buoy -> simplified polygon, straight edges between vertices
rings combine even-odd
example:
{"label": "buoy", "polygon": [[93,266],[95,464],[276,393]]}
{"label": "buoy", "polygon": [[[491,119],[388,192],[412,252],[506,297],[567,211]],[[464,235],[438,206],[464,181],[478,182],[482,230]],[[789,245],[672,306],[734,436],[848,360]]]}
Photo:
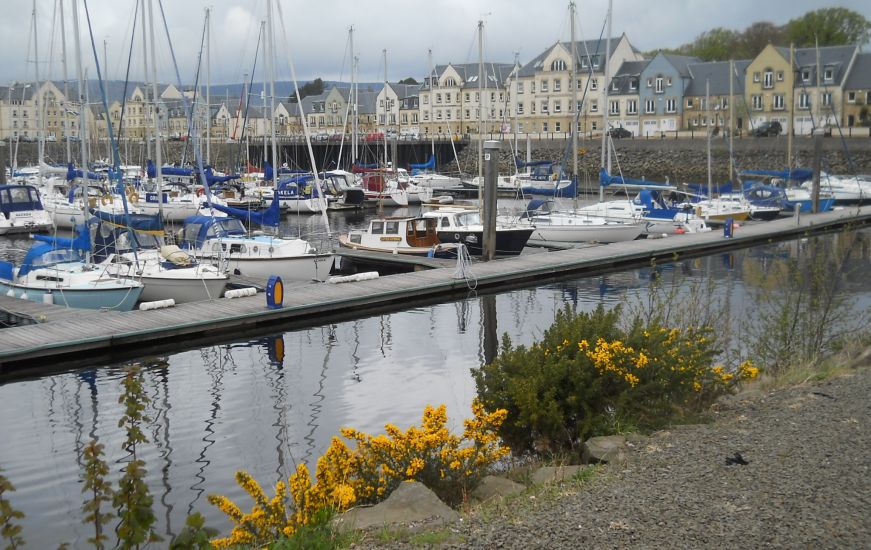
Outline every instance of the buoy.
{"label": "buoy", "polygon": [[686,230],[682,227],[677,227],[675,230],[675,234],[682,235],[680,234],[685,234]]}
{"label": "buoy", "polygon": [[54,301],[51,292],[42,295],[42,302],[46,304],[53,305]]}

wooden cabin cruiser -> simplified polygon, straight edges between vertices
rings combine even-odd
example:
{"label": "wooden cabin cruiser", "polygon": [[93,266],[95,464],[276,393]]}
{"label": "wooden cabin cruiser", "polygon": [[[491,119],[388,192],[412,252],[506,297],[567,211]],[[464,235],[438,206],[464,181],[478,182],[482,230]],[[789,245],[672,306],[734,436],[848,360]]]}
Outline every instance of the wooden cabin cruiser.
{"label": "wooden cabin cruiser", "polygon": [[[461,208],[442,208],[437,210],[426,212],[422,216],[437,220],[437,232],[439,240],[443,243],[461,243],[465,245],[471,255],[481,255],[483,251],[483,227],[480,212]],[[497,223],[496,232],[496,255],[519,255],[535,229],[529,226],[510,225]]]}
{"label": "wooden cabin cruiser", "polygon": [[456,256],[456,245],[443,245],[437,236],[437,219],[429,217],[398,217],[394,218],[382,218],[371,220],[366,230],[353,230],[346,234],[340,235],[338,240],[341,246],[358,250],[422,256],[435,256],[439,257],[449,255]]}

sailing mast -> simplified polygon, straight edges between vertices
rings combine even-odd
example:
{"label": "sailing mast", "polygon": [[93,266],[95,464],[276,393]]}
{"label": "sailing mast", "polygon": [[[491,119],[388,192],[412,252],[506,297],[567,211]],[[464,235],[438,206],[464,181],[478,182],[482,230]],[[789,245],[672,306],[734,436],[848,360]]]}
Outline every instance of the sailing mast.
{"label": "sailing mast", "polygon": [[[268,57],[265,57],[266,60],[263,72],[261,95],[261,113],[260,120],[264,122],[262,138],[263,140],[263,152],[262,156],[264,168],[266,162],[268,147],[269,149],[267,130],[265,122],[267,111],[266,99],[267,91],[267,84],[269,77],[268,70],[269,72]],[[264,38],[264,56],[269,56],[267,33],[265,26],[267,21],[261,21],[261,34]],[[276,176],[279,167],[276,163],[273,155],[272,161],[273,169],[273,175]],[[249,101],[249,95],[245,94],[245,102]],[[277,188],[277,180],[273,182],[273,187]],[[244,127],[247,123],[247,121],[243,123],[243,133]],[[246,114],[245,119],[248,119]]]}
{"label": "sailing mast", "polygon": [[[610,53],[611,31],[612,0],[609,0],[608,6],[607,19],[606,54],[605,60],[604,75],[604,81],[603,85],[604,91],[603,118],[602,139],[601,166],[606,169],[609,176],[611,172],[611,157],[610,142],[608,132],[609,107],[608,100],[608,94],[610,82]],[[604,199],[604,189],[601,184],[599,187],[599,200],[601,203]]]}
{"label": "sailing mast", "polygon": [[44,135],[42,129],[42,115],[44,107],[44,95],[41,99],[38,94],[40,86],[39,61],[38,48],[37,19],[36,0],[33,0],[32,18],[34,45],[34,57],[35,79],[34,99],[37,103],[36,108],[36,116],[38,151],[38,184],[41,189],[43,182],[43,172],[42,167],[44,163]]}
{"label": "sailing mast", "polygon": [[707,119],[707,188],[708,201],[712,200],[712,169],[711,146],[711,128],[709,96],[709,78],[706,78],[705,114],[705,118]]}
{"label": "sailing mast", "polygon": [[732,182],[734,177],[734,163],[733,144],[734,122],[734,73],[734,60],[730,59],[729,66],[729,131],[729,140],[728,144],[729,148],[729,181]]}
{"label": "sailing mast", "polygon": [[478,104],[479,108],[478,127],[478,178],[479,183],[478,190],[478,200],[480,205],[481,201],[482,189],[485,183],[483,177],[483,127],[484,105],[484,76],[483,53],[483,20],[479,20],[478,25],[479,64],[479,73],[478,77],[479,83],[479,100]]}
{"label": "sailing mast", "polygon": [[[571,117],[572,153],[572,172],[571,179],[577,182],[578,172],[578,144],[577,131],[578,91],[576,76],[577,58],[575,31],[575,4],[573,1],[569,3],[570,21],[571,61],[569,86],[572,91],[572,104],[569,111],[576,114]],[[574,195],[575,201],[577,201],[577,183]]]}
{"label": "sailing mast", "polygon": [[267,52],[266,61],[266,71],[269,75],[270,91],[269,118],[271,143],[271,152],[273,163],[273,181],[274,193],[278,193],[278,179],[277,148],[274,119],[275,105],[275,91],[274,40],[273,15],[272,0],[267,0],[267,19],[269,23],[267,29],[267,36],[265,52]]}
{"label": "sailing mast", "polygon": [[[85,94],[86,83],[83,72],[79,29],[78,6],[78,2],[73,2],[74,39],[76,56],[76,65],[78,81],[78,92],[80,105],[79,112],[79,131],[82,167],[83,187],[83,219],[88,220],[88,202],[87,198],[88,182],[88,166],[87,147],[86,140],[88,136],[87,125]],[[90,261],[89,254],[87,251],[86,261]]]}
{"label": "sailing mast", "polygon": [[[147,45],[146,35],[148,30],[147,23],[145,4],[143,0],[142,5],[142,22],[143,26],[142,39],[143,71],[144,71],[143,80],[145,84],[144,88],[144,96],[147,114],[148,98],[149,92],[147,84],[149,80]],[[150,160],[152,158],[151,145],[151,131],[150,124],[144,124],[146,145],[146,158]]]}
{"label": "sailing mast", "polygon": [[211,116],[211,103],[210,99],[211,81],[210,44],[211,10],[207,6],[206,11],[206,74],[207,78],[206,89],[206,111],[205,111],[207,131],[206,136],[206,165],[210,165],[211,135],[211,129],[212,125]]}
{"label": "sailing mast", "polygon": [[389,108],[388,88],[387,65],[387,50],[383,48],[384,74],[384,105],[385,109],[383,130],[384,152],[384,168],[387,168],[388,159],[387,148],[388,148],[387,133],[389,114],[388,116]]}
{"label": "sailing mast", "polygon": [[794,82],[795,74],[794,43],[790,43],[790,71],[791,79],[790,86],[789,113],[788,111],[789,121],[787,135],[787,161],[788,171],[787,180],[791,179],[793,162],[792,156],[794,115]]}
{"label": "sailing mast", "polygon": [[[357,83],[356,81],[357,59],[354,52],[354,29],[352,25],[349,29],[349,41],[351,64],[351,81],[352,79],[351,89],[349,92],[349,98],[352,104],[351,109],[352,118],[351,125],[351,144],[352,152],[351,156],[352,164],[356,161],[358,153],[358,122],[357,118],[358,114],[357,103]],[[341,158],[338,160],[341,162]]]}
{"label": "sailing mast", "polygon": [[[155,162],[158,208],[160,219],[163,220],[163,207],[162,172],[162,159],[160,135],[160,125],[158,109],[158,90],[157,86],[155,37],[154,36],[154,23],[153,0],[148,0],[148,22],[150,38],[151,76],[151,83],[153,99],[154,102],[153,107],[152,117],[155,130]],[[145,21],[146,11],[143,4],[143,24]]]}
{"label": "sailing mast", "polygon": [[[431,103],[434,98],[433,80],[434,76],[434,72],[432,53],[432,49],[428,49],[429,80],[430,98]],[[431,154],[434,158],[435,154],[435,144],[434,146],[435,137],[434,133],[431,133]]]}
{"label": "sailing mast", "polygon": [[71,142],[69,131],[69,127],[67,111],[67,104],[69,96],[67,63],[66,39],[63,7],[64,3],[62,0],[58,0],[61,30],[62,50],[62,63],[64,87],[63,89],[64,99],[61,106],[61,111],[63,115],[62,122],[62,130],[65,138],[66,162],[68,164],[72,161]]}

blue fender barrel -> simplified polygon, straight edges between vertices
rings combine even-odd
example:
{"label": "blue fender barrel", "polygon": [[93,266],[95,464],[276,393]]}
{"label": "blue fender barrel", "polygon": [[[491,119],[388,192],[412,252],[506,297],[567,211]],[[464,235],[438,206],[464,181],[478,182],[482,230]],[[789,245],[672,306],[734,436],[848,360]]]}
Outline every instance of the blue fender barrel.
{"label": "blue fender barrel", "polygon": [[269,279],[267,284],[266,291],[267,307],[271,309],[283,308],[283,296],[284,294],[283,283],[280,277],[276,275],[272,275]]}
{"label": "blue fender barrel", "polygon": [[724,226],[724,238],[731,238],[733,235],[733,226],[734,222],[733,218],[726,218]]}

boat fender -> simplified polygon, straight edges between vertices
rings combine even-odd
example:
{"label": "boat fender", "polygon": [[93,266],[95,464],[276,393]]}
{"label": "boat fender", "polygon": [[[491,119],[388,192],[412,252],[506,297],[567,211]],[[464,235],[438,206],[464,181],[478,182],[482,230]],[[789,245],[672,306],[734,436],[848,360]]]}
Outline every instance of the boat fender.
{"label": "boat fender", "polygon": [[142,311],[161,309],[172,307],[176,304],[173,298],[167,299],[140,303],[139,308]]}
{"label": "boat fender", "polygon": [[244,288],[227,290],[224,294],[224,298],[230,299],[249,296],[253,296],[257,294],[257,289],[253,287],[248,287]]}
{"label": "boat fender", "polygon": [[104,194],[101,198],[101,203],[104,205],[108,205],[114,203],[113,198],[112,196],[108,194]]}
{"label": "boat fender", "polygon": [[50,305],[54,303],[53,294],[50,292],[45,293],[47,294],[43,294],[42,298],[42,302],[45,304],[50,304]]}
{"label": "boat fender", "polygon": [[365,272],[346,276],[338,276],[330,277],[326,282],[330,284],[337,284],[362,281],[367,280],[377,279],[379,276],[378,272]]}
{"label": "boat fender", "polygon": [[196,191],[196,196],[199,197],[203,196],[205,192],[204,188],[198,188]]}

